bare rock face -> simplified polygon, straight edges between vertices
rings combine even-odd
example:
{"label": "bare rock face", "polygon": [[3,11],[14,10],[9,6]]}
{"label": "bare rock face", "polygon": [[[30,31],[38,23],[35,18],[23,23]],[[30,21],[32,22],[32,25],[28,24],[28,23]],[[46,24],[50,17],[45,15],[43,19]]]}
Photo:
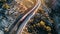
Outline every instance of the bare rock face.
{"label": "bare rock face", "polygon": [[4,32],[0,30],[0,34],[4,34]]}

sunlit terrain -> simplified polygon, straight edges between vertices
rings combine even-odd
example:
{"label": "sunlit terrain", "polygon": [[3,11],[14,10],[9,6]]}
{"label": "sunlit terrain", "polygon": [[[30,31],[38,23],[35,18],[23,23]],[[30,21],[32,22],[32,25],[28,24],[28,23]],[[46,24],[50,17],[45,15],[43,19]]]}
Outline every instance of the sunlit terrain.
{"label": "sunlit terrain", "polygon": [[0,0],[0,34],[60,34],[60,0]]}

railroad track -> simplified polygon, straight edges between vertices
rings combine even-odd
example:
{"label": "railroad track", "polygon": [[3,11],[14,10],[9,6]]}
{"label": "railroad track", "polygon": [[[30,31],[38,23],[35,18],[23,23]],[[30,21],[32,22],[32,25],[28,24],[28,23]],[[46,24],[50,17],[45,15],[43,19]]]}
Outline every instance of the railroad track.
{"label": "railroad track", "polygon": [[[24,28],[28,22],[31,18],[33,15],[34,17],[34,15],[36,11],[40,6],[41,4],[40,0],[36,0],[37,2],[35,6],[33,7],[32,8],[29,12],[28,12],[20,19],[19,20],[17,19],[18,20],[16,24],[12,30],[11,30],[10,34],[13,34],[11,33],[16,32],[16,34],[22,34],[22,32]],[[17,28],[18,28],[18,29],[17,30]]]}
{"label": "railroad track", "polygon": [[[19,27],[18,32],[17,30],[17,34],[22,34],[22,32],[28,22],[31,18],[33,16],[34,16],[35,13],[34,13],[36,9],[38,9],[40,5],[41,5],[39,0],[37,0],[37,3],[33,9],[29,11],[25,16],[24,14],[24,18],[23,16],[21,20],[22,22],[22,23]],[[23,20],[25,21],[22,21]]]}

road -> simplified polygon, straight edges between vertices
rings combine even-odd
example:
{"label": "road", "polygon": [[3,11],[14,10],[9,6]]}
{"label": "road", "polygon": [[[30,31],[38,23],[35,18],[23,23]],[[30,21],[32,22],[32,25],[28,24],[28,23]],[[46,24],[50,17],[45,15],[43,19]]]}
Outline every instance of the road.
{"label": "road", "polygon": [[25,19],[24,20],[20,26],[17,32],[17,34],[22,34],[22,32],[29,20],[34,16],[35,12],[35,10],[39,8],[41,4],[40,0],[37,0],[37,3],[33,9],[31,10],[23,17],[22,18],[21,20]]}
{"label": "road", "polygon": [[[24,28],[28,22],[31,18],[33,16],[34,16],[35,13],[38,8],[39,8],[41,4],[40,0],[36,0],[37,2],[35,6],[29,11],[28,10],[28,14],[27,12],[20,20],[19,19],[17,23],[11,31],[10,34],[12,34],[15,30],[17,33],[15,34],[22,34],[22,32]],[[19,17],[20,17],[20,16],[19,15]],[[22,24],[21,25],[21,23],[22,23]],[[17,30],[17,28],[18,28],[18,29]]]}

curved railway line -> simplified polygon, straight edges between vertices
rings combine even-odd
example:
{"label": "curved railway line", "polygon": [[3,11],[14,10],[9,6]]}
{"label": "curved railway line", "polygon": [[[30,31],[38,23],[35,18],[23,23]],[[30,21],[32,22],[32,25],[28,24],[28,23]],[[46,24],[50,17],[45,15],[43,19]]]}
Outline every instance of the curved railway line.
{"label": "curved railway line", "polygon": [[[41,4],[40,0],[36,0],[37,3],[36,3],[34,7],[32,7],[32,9],[27,12],[21,19],[18,18],[16,22],[17,22],[15,26],[13,28],[10,33],[11,34],[15,31],[18,32],[15,34],[22,34],[22,31],[28,22],[31,18],[33,15],[34,17],[34,15],[36,11],[40,6]],[[19,17],[20,17],[20,16],[19,15]],[[18,29],[17,30],[17,28],[18,28]]]}
{"label": "curved railway line", "polygon": [[22,17],[20,21],[22,21],[22,23],[19,27],[18,32],[17,30],[17,34],[22,34],[22,32],[24,28],[28,22],[35,13],[34,13],[36,9],[38,9],[41,4],[40,5],[40,0],[37,0],[37,2],[35,6],[34,6],[32,10],[31,10],[26,14]]}

